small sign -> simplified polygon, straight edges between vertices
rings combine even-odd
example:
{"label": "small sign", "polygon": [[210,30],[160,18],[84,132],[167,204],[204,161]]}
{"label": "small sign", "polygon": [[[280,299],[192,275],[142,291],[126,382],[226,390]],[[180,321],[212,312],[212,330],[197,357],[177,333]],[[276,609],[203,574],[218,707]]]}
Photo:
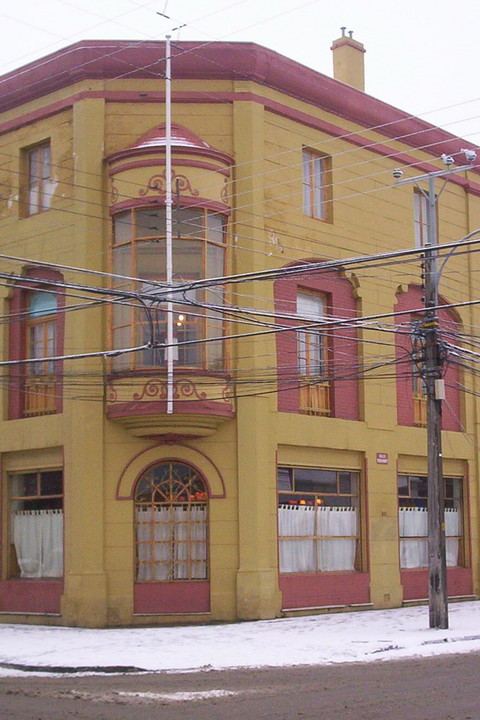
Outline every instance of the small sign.
{"label": "small sign", "polygon": [[377,464],[388,464],[388,454],[386,453],[377,453],[376,456],[376,460]]}

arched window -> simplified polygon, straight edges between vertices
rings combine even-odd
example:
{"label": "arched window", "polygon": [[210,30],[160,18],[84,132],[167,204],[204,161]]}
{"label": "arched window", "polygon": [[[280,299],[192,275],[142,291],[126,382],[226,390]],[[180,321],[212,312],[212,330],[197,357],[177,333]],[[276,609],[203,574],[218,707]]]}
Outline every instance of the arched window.
{"label": "arched window", "polygon": [[[159,287],[152,283],[166,281],[165,207],[131,209],[114,215],[113,238],[113,272],[118,275],[140,278],[136,283],[118,278],[114,282],[114,289],[129,292],[139,292],[152,295],[152,300],[147,302],[148,308],[129,304],[116,304],[113,311],[112,334],[112,347],[118,349],[144,344],[153,339],[161,343],[165,341],[167,329],[166,303],[153,298]],[[173,210],[173,238],[172,245],[174,282],[181,283],[224,275],[226,215],[205,209],[184,207]],[[174,354],[174,361],[177,366],[218,370],[224,367],[222,341],[203,343],[194,341],[221,337],[223,330],[222,313],[185,304],[174,302],[174,342],[178,344]],[[152,348],[142,352],[118,356],[114,361],[114,369],[119,370],[149,368],[163,365],[165,361],[163,349]],[[219,306],[223,304],[223,291],[215,288],[189,292],[189,299]]]}
{"label": "arched window", "polygon": [[205,483],[197,471],[189,465],[175,461],[165,461],[149,468],[140,478],[137,484],[135,494],[136,556],[136,578],[137,582],[187,580],[206,580],[208,575],[207,552],[207,539],[208,497]]}
{"label": "arched window", "polygon": [[63,278],[59,273],[48,268],[28,268],[25,273],[25,279],[13,288],[9,305],[10,313],[9,336],[9,359],[23,361],[16,365],[12,365],[10,371],[9,418],[27,417],[62,412],[62,360],[52,360],[55,356],[61,356],[63,352],[64,314],[64,296],[61,285]]}

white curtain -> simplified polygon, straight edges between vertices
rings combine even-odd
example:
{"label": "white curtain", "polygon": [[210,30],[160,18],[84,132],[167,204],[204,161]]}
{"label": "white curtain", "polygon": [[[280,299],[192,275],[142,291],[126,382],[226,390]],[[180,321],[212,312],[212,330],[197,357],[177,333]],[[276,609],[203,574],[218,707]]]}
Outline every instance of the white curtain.
{"label": "white curtain", "polygon": [[[399,508],[400,553],[400,564],[403,569],[428,567],[428,512],[426,508]],[[459,537],[461,533],[460,515],[458,509],[445,509],[446,558],[447,566],[458,566],[459,544]]]}
{"label": "white curtain", "polygon": [[447,566],[457,566],[459,559],[459,538],[462,531],[460,513],[458,509],[445,509],[445,524],[446,546],[446,562]]}
{"label": "white curtain", "polygon": [[356,550],[357,518],[356,509],[345,507],[325,507],[319,506],[317,510],[317,534],[324,537],[334,536],[342,536],[337,539],[321,539],[318,544],[318,566],[320,571],[345,571],[354,569]]}
{"label": "white curtain", "polygon": [[[354,570],[356,549],[357,519],[357,509],[342,507],[324,507],[280,505],[278,512],[279,540],[280,572],[304,572]],[[297,538],[306,536],[305,540]]]}
{"label": "white curtain", "polygon": [[20,570],[20,577],[27,578],[61,577],[63,573],[63,511],[58,509],[50,510],[34,510],[14,511],[13,516],[13,542],[16,550],[17,560]]}
{"label": "white curtain", "polygon": [[158,581],[176,579],[201,579],[207,577],[207,508],[203,506],[180,506],[153,508],[136,507],[136,522],[137,556],[138,562],[137,581]]}

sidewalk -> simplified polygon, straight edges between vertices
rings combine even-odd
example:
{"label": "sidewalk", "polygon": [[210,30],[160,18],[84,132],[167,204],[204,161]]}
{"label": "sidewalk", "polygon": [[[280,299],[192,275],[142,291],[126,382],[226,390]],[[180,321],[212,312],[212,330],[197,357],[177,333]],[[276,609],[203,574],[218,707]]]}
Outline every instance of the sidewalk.
{"label": "sidewalk", "polygon": [[88,629],[17,625],[0,625],[0,675],[22,675],[26,672],[68,673],[165,671],[170,672],[201,671],[242,667],[281,666],[383,661],[408,657],[480,651],[480,602],[452,603],[449,610],[450,626],[449,630],[432,630],[428,628],[428,608],[424,606],[380,611],[368,611],[230,624],[126,629]]}

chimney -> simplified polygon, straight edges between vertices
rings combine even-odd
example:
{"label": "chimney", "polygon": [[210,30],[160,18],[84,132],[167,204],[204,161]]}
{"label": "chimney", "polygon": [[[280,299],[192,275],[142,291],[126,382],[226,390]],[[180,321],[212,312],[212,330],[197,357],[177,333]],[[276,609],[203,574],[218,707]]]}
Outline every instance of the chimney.
{"label": "chimney", "polygon": [[365,50],[363,44],[353,39],[353,32],[349,31],[346,35],[346,27],[341,27],[342,36],[333,42],[331,49],[333,53],[333,64],[334,78],[364,92],[365,87],[364,76],[364,56]]}

